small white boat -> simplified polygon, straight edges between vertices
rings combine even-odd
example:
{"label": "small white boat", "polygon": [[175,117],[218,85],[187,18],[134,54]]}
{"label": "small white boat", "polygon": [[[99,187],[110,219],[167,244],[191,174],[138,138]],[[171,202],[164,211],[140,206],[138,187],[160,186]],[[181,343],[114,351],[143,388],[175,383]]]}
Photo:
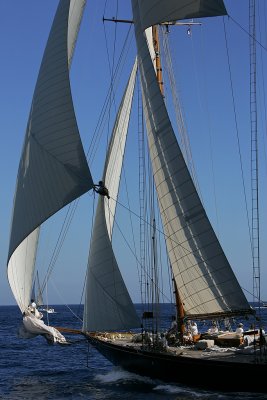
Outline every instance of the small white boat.
{"label": "small white boat", "polygon": [[55,312],[54,308],[42,308],[38,310],[43,311],[49,313],[55,313]]}

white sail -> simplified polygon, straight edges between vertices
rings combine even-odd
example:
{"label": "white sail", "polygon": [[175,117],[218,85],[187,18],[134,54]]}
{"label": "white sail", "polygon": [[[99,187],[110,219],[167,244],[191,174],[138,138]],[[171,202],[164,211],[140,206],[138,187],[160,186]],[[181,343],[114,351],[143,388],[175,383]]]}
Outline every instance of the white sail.
{"label": "white sail", "polygon": [[184,0],[145,0],[147,1],[138,0],[140,15],[140,21],[143,30],[153,25],[166,22],[173,22],[177,20],[222,15],[226,15],[227,13],[223,1],[219,0],[190,0],[192,1]]}
{"label": "white sail", "polygon": [[11,289],[17,303],[22,312],[26,309],[30,302],[35,263],[37,246],[39,235],[39,229],[36,229],[18,246],[16,250],[12,255],[9,262],[8,267],[8,278]]}
{"label": "white sail", "polygon": [[[186,315],[191,316],[219,315],[250,312],[250,307],[222,249],[215,234],[203,207],[181,152],[165,106],[163,97],[160,92],[143,29],[140,22],[139,7],[144,11],[145,3],[158,5],[160,12],[170,2],[156,1],[141,2],[137,0],[132,0],[134,21],[143,99],[143,105],[147,130],[150,156],[167,246],[169,256],[175,281]],[[173,1],[173,4],[180,6],[181,2]]]}
{"label": "white sail", "polygon": [[122,166],[132,100],[137,68],[137,62],[135,62],[127,87],[124,94],[113,130],[103,176],[103,180],[108,188],[111,199],[108,201],[102,196],[99,197],[91,243],[88,265],[83,327],[83,331],[93,331],[127,329],[140,326],[140,322],[120,272],[112,247],[111,241],[113,224]]}
{"label": "white sail", "polygon": [[48,40],[41,65],[34,93],[18,172],[11,229],[8,259],[8,279],[15,298],[22,312],[27,308],[30,299],[37,242],[40,225],[60,209],[93,187],[93,183],[81,142],[72,101],[68,68],[73,52],[85,1],[61,0],[57,10]]}

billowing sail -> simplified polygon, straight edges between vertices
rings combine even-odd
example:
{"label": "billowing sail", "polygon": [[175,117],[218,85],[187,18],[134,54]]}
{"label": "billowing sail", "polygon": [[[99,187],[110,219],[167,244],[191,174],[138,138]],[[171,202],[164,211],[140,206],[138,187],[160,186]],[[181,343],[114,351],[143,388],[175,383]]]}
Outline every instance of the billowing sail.
{"label": "billowing sail", "polygon": [[[137,0],[132,0],[136,39],[143,100],[143,104],[148,138],[150,155],[168,252],[176,285],[187,316],[203,317],[213,315],[224,315],[248,313],[251,309],[222,249],[204,209],[185,162],[170,121],[163,98],[159,89],[140,18],[140,9],[144,10],[145,4],[158,4],[160,9],[167,7],[168,1],[153,1],[141,2]],[[173,1],[178,8],[183,1]],[[187,1],[188,5],[195,2]],[[212,0],[209,4],[216,4]]]}
{"label": "billowing sail", "polygon": [[70,85],[69,68],[84,7],[86,1],[61,0],[57,10],[45,50],[34,93],[18,172],[11,229],[8,259],[8,279],[15,298],[22,312],[28,305],[30,299],[36,249],[39,233],[39,226],[51,216],[63,207],[92,188],[93,183],[80,138],[73,106]]}
{"label": "billowing sail", "polygon": [[142,0],[138,0],[140,21],[143,30],[153,25],[166,22],[172,22],[183,19],[187,19],[225,15],[227,14],[224,4],[222,0],[148,0],[144,1]]}
{"label": "billowing sail", "polygon": [[118,192],[130,113],[137,68],[137,62],[135,62],[128,84],[123,97],[113,130],[103,176],[103,180],[108,188],[111,200],[107,201],[103,196],[99,197],[91,243],[88,266],[83,328],[84,331],[99,331],[108,330],[127,329],[140,326],[140,322],[138,318],[133,304],[120,272],[112,247],[111,239],[116,203]]}

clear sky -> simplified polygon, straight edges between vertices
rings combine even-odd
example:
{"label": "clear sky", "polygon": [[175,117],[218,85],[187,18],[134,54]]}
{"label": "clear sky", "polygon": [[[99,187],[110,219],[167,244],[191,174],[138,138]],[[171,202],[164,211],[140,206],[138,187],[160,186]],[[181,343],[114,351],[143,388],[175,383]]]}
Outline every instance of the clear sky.
{"label": "clear sky", "polygon": [[[225,41],[222,18],[204,21],[203,26],[192,28],[191,36],[187,35],[186,28],[177,27],[170,40],[173,48],[179,49],[174,64],[195,164],[204,204],[234,271],[249,300],[248,292],[252,292],[252,267],[238,151],[238,136],[243,155],[245,183],[248,199],[248,211],[251,215],[250,186],[250,166],[249,71],[248,0],[226,0],[225,4],[231,18],[225,18],[227,44]],[[0,209],[1,225],[0,257],[1,262],[0,283],[0,305],[15,304],[7,279],[6,266],[12,205],[18,165],[34,88],[43,52],[58,2],[54,0],[0,0],[1,22],[0,26],[1,56],[0,126],[2,142],[0,162],[1,180],[2,184]],[[112,49],[107,53],[106,42],[111,48],[115,34],[120,39],[129,29],[128,25],[117,27],[110,23],[103,24],[102,19],[105,0],[89,0],[83,20],[71,71],[73,95],[77,119],[85,149],[89,146],[105,97],[109,77],[108,60],[112,61]],[[51,286],[50,303],[79,303],[81,295],[86,264],[92,211],[87,210],[88,201],[93,204],[93,194],[87,194],[81,200],[73,230],[75,238],[67,238],[68,251],[61,258],[52,275]],[[266,64],[266,0],[258,0],[257,5],[259,41],[263,46],[257,46],[257,55],[260,62],[257,74],[259,103],[258,121],[260,148],[260,195],[266,199],[266,110],[264,93]],[[260,200],[261,232],[261,263],[262,299],[267,299],[266,232],[266,201]],[[118,18],[131,19],[130,0],[119,0]],[[98,181],[102,175],[101,153],[98,160],[91,165],[94,180]],[[137,280],[128,274],[130,289],[134,301],[138,301],[137,290]],[[105,17],[114,17],[116,1],[108,0],[110,9],[105,12]],[[126,64],[131,66],[135,54],[129,52]],[[229,73],[230,67],[235,105],[234,109]],[[50,227],[50,236],[59,232]],[[126,74],[118,82],[122,85],[125,80]],[[45,264],[47,260],[44,255],[40,264]],[[115,50],[118,58],[120,43]],[[166,91],[166,103],[171,98]],[[131,46],[134,52],[134,40]],[[230,62],[228,65],[227,50]]]}

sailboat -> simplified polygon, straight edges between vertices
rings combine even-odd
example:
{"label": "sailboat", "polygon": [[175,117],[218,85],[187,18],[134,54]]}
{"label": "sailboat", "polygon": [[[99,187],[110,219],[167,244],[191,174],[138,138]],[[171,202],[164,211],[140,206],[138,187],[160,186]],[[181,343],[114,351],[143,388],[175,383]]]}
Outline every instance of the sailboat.
{"label": "sailboat", "polygon": [[[208,17],[220,18],[228,13],[222,0],[191,1],[157,0],[144,1],[132,0],[133,23],[135,32],[137,55],[120,104],[107,151],[102,179],[98,185],[94,183],[86,158],[76,120],[70,87],[69,70],[84,7],[86,1],[60,0],[43,58],[33,98],[18,175],[11,229],[8,263],[8,280],[22,314],[28,310],[40,227],[43,223],[64,207],[91,190],[99,194],[90,244],[86,285],[82,333],[93,347],[114,364],[132,372],[166,381],[217,389],[266,392],[265,377],[267,372],[266,353],[266,341],[261,329],[254,329],[246,335],[252,335],[254,344],[249,351],[243,351],[243,336],[228,331],[216,336],[217,342],[235,343],[234,350],[229,353],[213,347],[215,340],[199,335],[186,346],[185,339],[186,324],[189,320],[208,321],[247,318],[256,313],[247,300],[224,252],[206,212],[173,128],[166,106],[162,88],[161,66],[156,25],[172,26],[177,21]],[[156,214],[151,213],[151,268],[145,275],[145,288],[152,296],[152,307],[146,300],[143,314],[138,314],[130,296],[118,263],[113,245],[113,235],[120,183],[137,69],[139,73],[142,96],[142,108],[147,136],[149,157],[167,252],[167,262],[170,268],[175,300],[174,341],[169,341],[159,322],[159,274],[156,253],[157,238]],[[143,224],[141,229],[143,240],[146,236]],[[143,273],[143,263],[141,259],[140,264]],[[247,378],[241,380],[237,374]],[[148,280],[152,288],[148,290]]]}

